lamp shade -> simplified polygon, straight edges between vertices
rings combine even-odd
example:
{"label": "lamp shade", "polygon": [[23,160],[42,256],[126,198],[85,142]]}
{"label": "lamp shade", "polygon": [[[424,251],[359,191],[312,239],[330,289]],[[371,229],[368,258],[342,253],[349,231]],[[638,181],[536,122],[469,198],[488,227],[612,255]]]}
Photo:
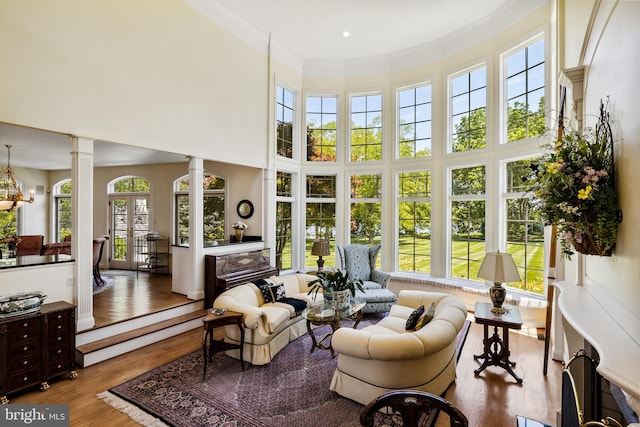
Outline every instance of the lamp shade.
{"label": "lamp shade", "polygon": [[316,241],[314,242],[312,247],[311,254],[315,256],[326,256],[330,255],[330,252],[329,241],[325,241],[323,240],[321,241]]}
{"label": "lamp shade", "polygon": [[517,282],[521,281],[521,278],[511,254],[498,252],[491,252],[486,254],[481,265],[477,275],[480,278],[493,282],[507,283],[508,282]]}

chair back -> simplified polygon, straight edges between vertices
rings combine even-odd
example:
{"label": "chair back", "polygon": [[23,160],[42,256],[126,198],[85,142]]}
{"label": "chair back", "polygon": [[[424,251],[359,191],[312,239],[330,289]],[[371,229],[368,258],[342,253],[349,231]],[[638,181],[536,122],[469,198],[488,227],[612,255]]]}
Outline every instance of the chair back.
{"label": "chair back", "polygon": [[465,415],[448,401],[441,397],[427,392],[414,390],[402,390],[388,392],[380,396],[365,406],[360,415],[360,422],[363,427],[384,426],[410,426],[414,427],[434,425],[441,413],[448,415],[451,427],[468,427],[468,421]]}
{"label": "chair back", "polygon": [[109,237],[106,235],[93,239],[93,266],[97,266],[100,263],[102,255],[104,244]]}
{"label": "chair back", "polygon": [[366,245],[356,244],[350,244],[344,246],[336,245],[340,260],[342,269],[346,270],[352,280],[360,279],[361,280],[370,280],[372,271],[376,268],[377,257],[382,245],[377,245],[370,247]]}
{"label": "chair back", "polygon": [[33,255],[40,255],[43,247],[44,241],[44,235],[21,235],[23,236],[18,236],[20,240],[16,246],[16,256]]}

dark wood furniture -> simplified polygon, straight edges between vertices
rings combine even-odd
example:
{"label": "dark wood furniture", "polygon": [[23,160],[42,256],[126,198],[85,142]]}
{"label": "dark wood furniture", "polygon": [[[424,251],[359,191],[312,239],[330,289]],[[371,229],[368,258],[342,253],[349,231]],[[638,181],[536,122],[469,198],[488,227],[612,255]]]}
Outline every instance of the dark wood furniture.
{"label": "dark wood furniture", "polygon": [[[483,353],[479,355],[474,355],[474,360],[483,359],[483,364],[473,372],[476,376],[489,366],[498,366],[503,368],[509,372],[516,380],[518,384],[522,384],[522,378],[518,377],[512,369],[517,364],[509,359],[510,354],[509,345],[509,329],[521,329],[523,323],[521,319],[520,313],[517,307],[505,307],[506,312],[502,314],[498,314],[491,312],[492,304],[484,302],[476,302],[474,312],[475,322],[484,326],[484,337],[483,341],[484,349]],[[494,328],[493,335],[489,337],[489,329],[490,325]],[[502,328],[502,339],[500,336],[498,328]]]}
{"label": "dark wood furniture", "polygon": [[269,249],[262,249],[224,255],[205,255],[205,308],[211,308],[216,297],[226,290],[235,286],[250,282],[257,279],[270,277],[278,274],[278,269],[270,265],[269,256],[266,254]]}
{"label": "dark wood furniture", "polygon": [[[240,349],[240,362],[243,371],[244,369],[243,352],[244,338],[243,313],[231,311],[227,311],[221,314],[217,314],[210,312],[203,320],[203,326],[204,328],[202,341],[204,370],[203,379],[206,379],[206,374],[207,364],[212,361],[213,354],[223,351],[234,349]],[[241,335],[240,345],[214,339],[214,328],[235,324],[239,327]],[[209,344],[207,347],[207,341]]]}
{"label": "dark wood furniture", "polygon": [[100,271],[100,264],[104,246],[105,242],[110,238],[107,234],[102,236],[94,239],[93,242],[93,276],[96,287],[100,287],[104,285],[104,281],[101,276]]}
{"label": "dark wood furniture", "polygon": [[362,426],[368,427],[398,425],[409,426],[434,426],[441,411],[449,417],[451,427],[468,427],[468,420],[462,412],[448,401],[441,397],[427,392],[415,390],[398,390],[388,392],[376,398],[363,408],[360,414],[360,422]]}
{"label": "dark wood furniture", "polygon": [[55,302],[42,305],[39,311],[29,314],[0,318],[0,404],[5,404],[9,402],[7,395],[31,386],[40,385],[40,391],[46,391],[49,387],[48,381],[56,377],[65,375],[74,380],[77,376],[75,369],[75,306],[65,302]]}

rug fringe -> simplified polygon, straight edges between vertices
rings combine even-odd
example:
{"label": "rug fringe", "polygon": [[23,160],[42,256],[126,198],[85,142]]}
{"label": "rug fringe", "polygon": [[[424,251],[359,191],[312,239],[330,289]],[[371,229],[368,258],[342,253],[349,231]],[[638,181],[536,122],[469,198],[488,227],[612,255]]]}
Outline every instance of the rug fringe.
{"label": "rug fringe", "polygon": [[113,394],[107,391],[95,395],[100,399],[114,408],[125,414],[137,423],[147,427],[167,427],[169,426],[159,419],[146,412]]}

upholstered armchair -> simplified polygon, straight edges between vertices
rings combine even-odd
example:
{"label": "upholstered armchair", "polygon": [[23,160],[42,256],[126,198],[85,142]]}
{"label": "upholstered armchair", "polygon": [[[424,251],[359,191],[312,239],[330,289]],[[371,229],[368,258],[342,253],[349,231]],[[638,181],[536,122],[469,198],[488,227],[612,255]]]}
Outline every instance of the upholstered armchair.
{"label": "upholstered armchair", "polygon": [[359,279],[363,281],[363,287],[365,290],[370,289],[379,289],[386,288],[391,276],[391,275],[376,268],[376,262],[378,254],[382,245],[369,246],[358,244],[351,244],[343,246],[337,245],[337,249],[342,267],[348,274],[351,279],[355,280]]}

